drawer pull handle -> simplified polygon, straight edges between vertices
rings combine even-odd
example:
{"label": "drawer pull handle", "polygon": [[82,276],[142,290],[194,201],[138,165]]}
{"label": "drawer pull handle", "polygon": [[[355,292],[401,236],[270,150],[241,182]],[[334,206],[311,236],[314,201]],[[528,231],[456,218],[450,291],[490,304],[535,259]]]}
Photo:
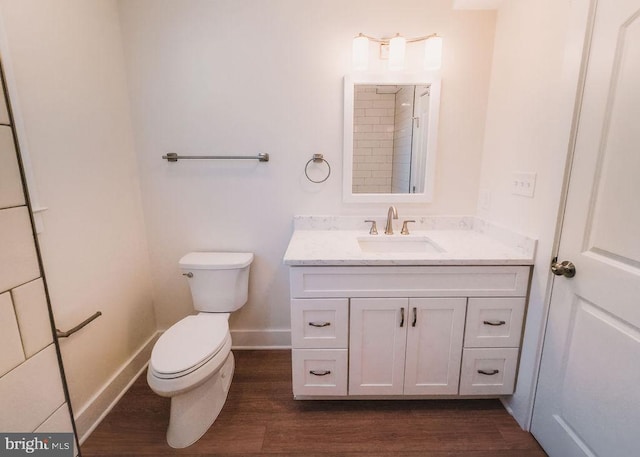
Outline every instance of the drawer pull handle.
{"label": "drawer pull handle", "polygon": [[400,309],[401,313],[401,318],[400,327],[402,327],[404,326],[405,316],[405,312],[404,307]]}
{"label": "drawer pull handle", "polygon": [[483,320],[483,324],[493,326],[498,326],[505,325],[506,323],[506,322],[502,320],[498,321],[489,321],[485,320],[484,322]]}
{"label": "drawer pull handle", "polygon": [[480,374],[491,376],[499,373],[499,370],[495,369],[491,370],[478,370],[476,371]]}
{"label": "drawer pull handle", "polygon": [[415,327],[417,322],[417,308],[415,307],[413,307],[413,314],[412,327]]}
{"label": "drawer pull handle", "polygon": [[314,327],[318,327],[318,328],[330,326],[332,324],[329,322],[309,322],[308,325]]}
{"label": "drawer pull handle", "polygon": [[325,376],[331,374],[331,371],[329,370],[324,370],[320,371],[314,370],[310,370],[309,373],[316,376]]}

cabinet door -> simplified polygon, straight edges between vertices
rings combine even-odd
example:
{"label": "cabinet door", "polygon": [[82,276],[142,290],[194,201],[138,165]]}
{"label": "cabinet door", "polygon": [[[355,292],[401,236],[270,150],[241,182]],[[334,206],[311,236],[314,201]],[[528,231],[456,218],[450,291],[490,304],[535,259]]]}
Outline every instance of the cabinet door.
{"label": "cabinet door", "polygon": [[426,395],[449,394],[454,395],[458,393],[458,389],[466,308],[466,298],[416,298],[409,300],[409,312],[404,391],[405,395]]}
{"label": "cabinet door", "polygon": [[408,298],[364,298],[350,300],[350,330],[349,395],[399,395],[403,393],[405,351],[408,320]]}

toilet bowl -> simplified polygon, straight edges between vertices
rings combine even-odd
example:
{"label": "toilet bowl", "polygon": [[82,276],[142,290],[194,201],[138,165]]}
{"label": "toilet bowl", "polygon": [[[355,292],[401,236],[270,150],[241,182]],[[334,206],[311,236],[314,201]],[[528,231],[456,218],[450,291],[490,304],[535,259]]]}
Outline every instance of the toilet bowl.
{"label": "toilet bowl", "polygon": [[169,328],[158,340],[153,349],[147,373],[147,381],[152,390],[159,395],[171,398],[171,408],[167,439],[168,444],[175,448],[184,448],[196,442],[216,420],[226,400],[235,367],[234,357],[231,351],[231,337],[228,324],[229,312],[237,309],[243,305],[247,297],[249,266],[254,256],[249,253],[189,253],[180,260],[180,268],[189,280],[195,307],[201,313],[186,317]]}

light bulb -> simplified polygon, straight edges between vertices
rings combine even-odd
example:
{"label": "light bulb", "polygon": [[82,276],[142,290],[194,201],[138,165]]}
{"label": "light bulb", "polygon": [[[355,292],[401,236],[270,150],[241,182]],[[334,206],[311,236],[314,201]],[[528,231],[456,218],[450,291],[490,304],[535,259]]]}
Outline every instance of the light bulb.
{"label": "light bulb", "polygon": [[353,46],[352,50],[353,58],[353,64],[354,70],[358,71],[362,71],[366,70],[368,66],[369,48],[369,39],[361,33],[359,36],[355,37],[353,41]]}
{"label": "light bulb", "polygon": [[398,34],[389,41],[389,70],[395,71],[403,69],[406,49],[406,39]]}
{"label": "light bulb", "polygon": [[442,55],[442,38],[438,36],[435,36],[430,38],[425,41],[425,49],[424,66],[426,70],[435,70],[440,69],[441,65]]}

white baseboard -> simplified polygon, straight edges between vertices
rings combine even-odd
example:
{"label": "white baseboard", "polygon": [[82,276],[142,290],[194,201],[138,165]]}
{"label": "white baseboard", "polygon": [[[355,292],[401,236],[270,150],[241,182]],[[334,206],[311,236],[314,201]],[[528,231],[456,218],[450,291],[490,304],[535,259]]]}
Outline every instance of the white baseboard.
{"label": "white baseboard", "polygon": [[80,444],[82,444],[127,391],[132,384],[146,367],[150,358],[152,349],[154,345],[161,333],[156,332],[136,351],[88,402],[81,410],[75,414],[75,421]]}
{"label": "white baseboard", "polygon": [[232,342],[232,349],[291,349],[291,332],[289,329],[283,330],[274,330],[269,329],[265,330],[231,330]]}

